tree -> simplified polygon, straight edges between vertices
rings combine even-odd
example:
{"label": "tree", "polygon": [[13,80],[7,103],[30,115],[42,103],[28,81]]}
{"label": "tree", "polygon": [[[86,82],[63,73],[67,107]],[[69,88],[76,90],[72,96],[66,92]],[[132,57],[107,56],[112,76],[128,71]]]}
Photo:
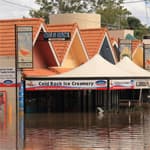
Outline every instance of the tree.
{"label": "tree", "polygon": [[50,22],[48,21],[49,19],[49,12],[52,11],[54,3],[50,2],[47,1],[49,0],[36,0],[36,2],[39,6],[40,4],[40,9],[39,10],[35,10],[33,9],[29,11],[29,13],[31,17],[44,18],[46,23]]}
{"label": "tree", "polygon": [[149,29],[144,25],[143,25],[139,19],[134,17],[129,17],[127,18],[129,29],[130,29],[134,30],[134,34],[137,39],[142,39],[144,35],[146,35],[149,31]]}
{"label": "tree", "polygon": [[36,2],[40,7],[40,9],[38,10],[33,10],[33,9],[29,11],[30,16],[35,17],[39,17],[37,18],[41,17],[45,19],[46,23],[48,23],[49,14],[67,13],[74,13],[79,12],[84,13],[82,12],[86,13],[95,11],[95,7],[96,7],[97,0],[92,0],[94,1],[88,0],[35,0],[35,4]]}
{"label": "tree", "polygon": [[142,25],[139,19],[131,16],[132,17],[128,17],[127,19],[128,25],[130,29],[136,29],[142,27]]}
{"label": "tree", "polygon": [[124,28],[128,26],[127,19],[128,16],[131,15],[131,12],[130,12],[125,8],[122,6],[121,5],[123,2],[123,0],[116,1],[112,0],[104,0],[103,3],[98,3],[96,12],[99,14],[101,14],[101,18],[102,26],[104,26],[110,28],[118,28],[116,29]]}
{"label": "tree", "polygon": [[83,13],[96,13],[101,14],[101,23],[103,27],[119,29],[127,29],[127,28],[135,30],[135,35],[137,38],[141,38],[143,34],[143,33],[147,32],[147,30],[145,26],[141,24],[140,20],[134,17],[130,17],[131,13],[127,9],[122,6],[124,0],[77,0],[35,0],[35,4],[36,3],[40,6],[39,10],[30,10],[29,14],[33,17],[40,17],[44,18],[46,23],[50,22],[49,21],[49,14],[68,13],[74,13],[78,12]]}

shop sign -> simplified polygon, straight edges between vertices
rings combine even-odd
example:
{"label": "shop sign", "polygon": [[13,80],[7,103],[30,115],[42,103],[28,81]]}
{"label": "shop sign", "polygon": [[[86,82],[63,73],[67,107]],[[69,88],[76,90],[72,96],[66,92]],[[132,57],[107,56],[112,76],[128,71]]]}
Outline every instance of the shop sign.
{"label": "shop sign", "polygon": [[134,80],[110,80],[110,88],[111,90],[115,90],[128,89],[133,89],[134,87]]}
{"label": "shop sign", "polygon": [[44,38],[44,40],[70,40],[71,38],[71,33],[69,32],[44,32],[43,36]]}
{"label": "shop sign", "polygon": [[58,90],[56,89],[63,90],[67,90],[72,89],[76,90],[93,89],[98,89],[96,90],[100,89],[103,90],[107,89],[107,80],[26,80],[26,90]]}
{"label": "shop sign", "polygon": [[150,88],[150,80],[143,79],[145,80],[135,80],[135,89],[143,89]]}
{"label": "shop sign", "polygon": [[121,39],[119,41],[120,52],[121,52],[126,49],[130,50],[131,48],[131,40]]}
{"label": "shop sign", "polygon": [[15,82],[15,68],[11,67],[5,67],[7,68],[4,67],[2,68],[0,68],[0,87],[14,87],[16,85]]}
{"label": "shop sign", "polygon": [[33,61],[32,46],[32,27],[30,26],[17,26],[16,29],[16,40],[17,44],[16,42],[17,48],[16,46],[17,62],[17,68],[32,68]]}
{"label": "shop sign", "polygon": [[144,47],[144,67],[146,70],[150,70],[150,44],[145,44]]}

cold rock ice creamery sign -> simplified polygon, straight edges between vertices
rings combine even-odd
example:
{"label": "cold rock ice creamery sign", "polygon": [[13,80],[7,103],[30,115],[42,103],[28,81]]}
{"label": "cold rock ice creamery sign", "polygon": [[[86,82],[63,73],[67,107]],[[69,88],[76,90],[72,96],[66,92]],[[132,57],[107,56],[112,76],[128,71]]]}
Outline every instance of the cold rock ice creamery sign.
{"label": "cold rock ice creamery sign", "polygon": [[26,80],[26,90],[46,90],[61,89],[59,90],[64,89],[64,90],[71,89],[77,89],[75,90],[84,89],[106,89],[107,87],[107,81],[105,80],[35,80],[29,81],[31,80]]}

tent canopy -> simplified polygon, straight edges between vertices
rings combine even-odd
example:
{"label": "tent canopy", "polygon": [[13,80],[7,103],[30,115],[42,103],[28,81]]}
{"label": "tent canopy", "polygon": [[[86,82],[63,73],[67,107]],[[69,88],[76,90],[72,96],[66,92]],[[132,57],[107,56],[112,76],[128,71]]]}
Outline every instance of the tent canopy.
{"label": "tent canopy", "polygon": [[110,63],[99,55],[100,54],[96,54],[95,56],[85,63],[78,67],[68,72],[58,75],[54,76],[56,77],[76,78],[84,77],[91,78],[89,77],[98,78],[130,78],[131,76],[131,74],[126,71],[124,71],[118,67]]}
{"label": "tent canopy", "polygon": [[134,63],[134,62],[129,59],[131,58],[128,58],[127,56],[123,58],[120,62],[116,64],[117,67],[121,69],[130,73],[131,74],[133,75],[131,76],[144,77],[149,77],[150,79],[150,72],[147,71],[142,68]]}

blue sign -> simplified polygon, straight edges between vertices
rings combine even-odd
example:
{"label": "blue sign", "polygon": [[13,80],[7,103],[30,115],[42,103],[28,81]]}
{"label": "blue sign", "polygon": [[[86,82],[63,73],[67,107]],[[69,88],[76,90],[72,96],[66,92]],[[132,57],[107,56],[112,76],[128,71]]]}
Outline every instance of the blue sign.
{"label": "blue sign", "polygon": [[70,40],[71,39],[71,35],[70,32],[44,32],[43,36],[44,38],[44,40]]}
{"label": "blue sign", "polygon": [[21,84],[21,85],[19,89],[19,108],[20,110],[24,110],[24,85],[22,81]]}

